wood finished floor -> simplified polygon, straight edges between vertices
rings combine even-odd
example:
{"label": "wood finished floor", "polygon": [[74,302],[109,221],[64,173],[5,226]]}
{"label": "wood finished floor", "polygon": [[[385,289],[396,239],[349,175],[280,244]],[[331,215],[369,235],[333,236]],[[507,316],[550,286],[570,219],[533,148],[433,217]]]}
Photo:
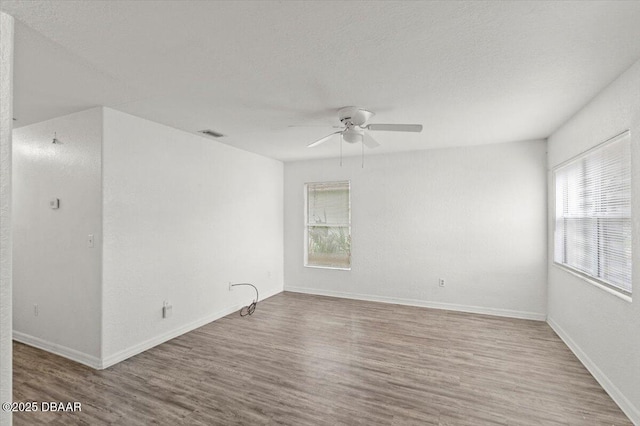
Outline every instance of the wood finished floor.
{"label": "wood finished floor", "polygon": [[28,346],[14,342],[14,401],[81,401],[82,413],[15,413],[14,425],[56,424],[181,425],[281,424],[290,425],[626,425],[632,424],[546,323],[291,293],[283,293],[259,303],[254,316],[243,318],[234,313],[100,372]]}

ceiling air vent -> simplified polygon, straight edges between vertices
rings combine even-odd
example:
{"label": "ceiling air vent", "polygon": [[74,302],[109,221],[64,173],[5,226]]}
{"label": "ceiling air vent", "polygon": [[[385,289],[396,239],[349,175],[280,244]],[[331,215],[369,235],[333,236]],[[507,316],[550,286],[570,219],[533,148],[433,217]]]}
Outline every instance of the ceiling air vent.
{"label": "ceiling air vent", "polygon": [[204,130],[201,130],[198,132],[208,136],[216,138],[224,137],[225,135],[221,133],[208,129]]}

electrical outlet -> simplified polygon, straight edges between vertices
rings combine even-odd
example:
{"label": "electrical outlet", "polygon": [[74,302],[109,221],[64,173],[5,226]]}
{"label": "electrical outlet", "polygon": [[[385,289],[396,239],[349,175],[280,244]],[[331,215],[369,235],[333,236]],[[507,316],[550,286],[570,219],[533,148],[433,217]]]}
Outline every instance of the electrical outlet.
{"label": "electrical outlet", "polygon": [[441,278],[440,278],[438,282],[439,286],[441,287],[445,287],[445,280]]}
{"label": "electrical outlet", "polygon": [[34,316],[38,316],[39,315],[39,311],[38,304],[34,304]]}
{"label": "electrical outlet", "polygon": [[166,300],[163,305],[163,311],[162,309],[163,318],[166,318],[164,319],[171,317],[172,313],[172,305],[170,305]]}

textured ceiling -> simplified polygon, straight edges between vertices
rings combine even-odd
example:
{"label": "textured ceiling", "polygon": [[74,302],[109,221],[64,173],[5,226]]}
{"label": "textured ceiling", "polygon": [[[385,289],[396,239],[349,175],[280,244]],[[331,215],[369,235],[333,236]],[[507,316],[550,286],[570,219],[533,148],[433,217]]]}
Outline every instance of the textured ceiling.
{"label": "textured ceiling", "polygon": [[[17,18],[15,60],[15,109],[17,127],[101,104],[191,132],[210,128],[228,135],[219,141],[282,160],[336,156],[339,152],[338,138],[310,150],[306,144],[333,131],[329,126],[338,124],[335,110],[353,104],[377,112],[371,123],[422,123],[425,129],[421,134],[376,132],[374,136],[382,145],[374,153],[516,141],[546,137],[640,57],[640,2],[319,2],[84,1],[2,1],[0,8]],[[345,146],[346,155],[360,153],[358,146]],[[314,125],[307,128],[288,125]]]}

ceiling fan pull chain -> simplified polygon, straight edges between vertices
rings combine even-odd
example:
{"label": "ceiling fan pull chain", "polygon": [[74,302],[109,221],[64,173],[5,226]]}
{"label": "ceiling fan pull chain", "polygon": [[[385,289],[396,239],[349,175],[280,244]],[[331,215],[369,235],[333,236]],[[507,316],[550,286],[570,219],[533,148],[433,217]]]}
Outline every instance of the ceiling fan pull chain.
{"label": "ceiling fan pull chain", "polygon": [[363,135],[361,146],[362,144],[362,161],[361,168],[364,168],[364,137]]}
{"label": "ceiling fan pull chain", "polygon": [[343,158],[343,138],[341,134],[340,139],[340,167],[342,167],[343,163],[342,156]]}

